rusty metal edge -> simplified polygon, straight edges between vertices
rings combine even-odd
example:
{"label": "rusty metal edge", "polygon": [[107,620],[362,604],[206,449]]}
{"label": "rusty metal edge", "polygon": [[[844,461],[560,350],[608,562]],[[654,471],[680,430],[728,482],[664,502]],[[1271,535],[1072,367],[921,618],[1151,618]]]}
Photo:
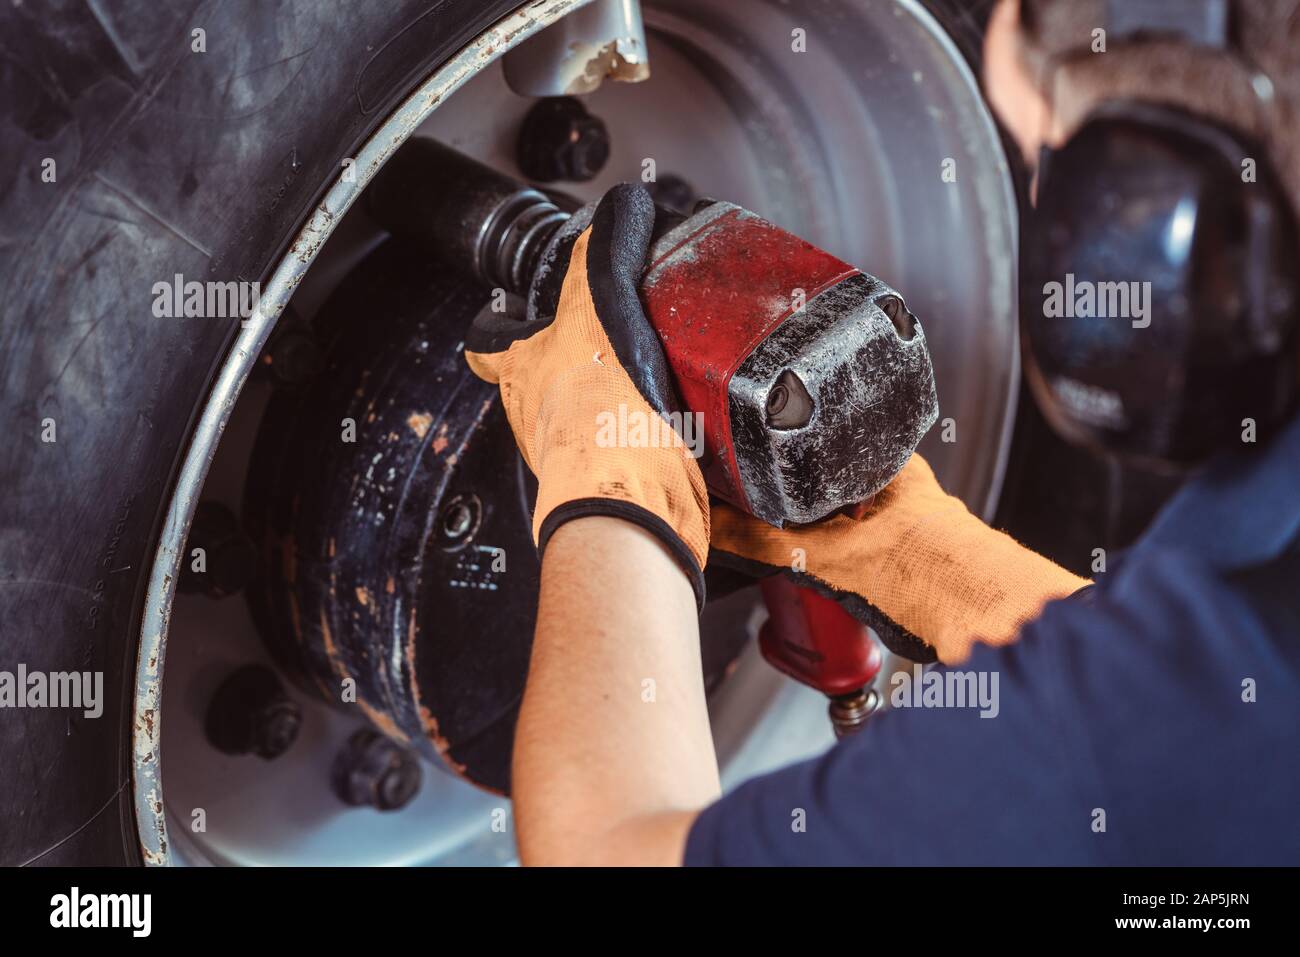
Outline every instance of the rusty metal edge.
{"label": "rusty metal edge", "polygon": [[148,867],[172,864],[167,835],[161,777],[161,696],[167,637],[181,555],[198,498],[217,447],[243,385],[283,309],[341,218],[383,165],[442,101],[504,52],[592,0],[534,0],[515,10],[462,48],[402,103],[357,153],[350,183],[341,175],[314,210],[263,289],[256,310],[246,321],[220,370],[186,452],[163,525],[148,584],[135,673],[131,757],[137,837],[143,860]]}

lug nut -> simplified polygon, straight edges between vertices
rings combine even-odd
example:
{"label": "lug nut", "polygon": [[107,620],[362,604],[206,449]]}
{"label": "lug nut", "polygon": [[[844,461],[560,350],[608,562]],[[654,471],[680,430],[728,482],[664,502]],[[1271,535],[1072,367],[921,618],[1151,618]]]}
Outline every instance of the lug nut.
{"label": "lug nut", "polygon": [[305,384],[320,374],[325,369],[325,358],[315,336],[308,329],[294,328],[285,331],[274,338],[267,351],[267,362],[276,384],[294,387]]}
{"label": "lug nut", "polygon": [[181,571],[177,583],[178,590],[184,593],[201,593],[213,598],[222,598],[240,592],[253,576],[258,553],[232,511],[217,501],[202,501],[197,507],[181,564]]}
{"label": "lug nut", "polygon": [[301,708],[288,696],[276,673],[261,665],[249,665],[239,669],[225,679],[210,702],[205,721],[205,730],[209,743],[223,753],[233,755],[254,754],[268,761],[286,752],[296,739],[302,722]]}
{"label": "lug nut", "polygon": [[421,782],[421,770],[418,762],[412,753],[371,729],[363,728],[354,733],[335,759],[331,775],[332,788],[341,801],[352,806],[369,806],[381,811],[397,810],[407,805],[417,793]]}
{"label": "lug nut", "polygon": [[608,132],[603,121],[588,112],[582,102],[572,96],[541,98],[526,114],[521,125],[517,147],[517,161],[522,174],[537,183],[561,180],[583,182],[593,179],[604,167],[609,158],[610,146]]}
{"label": "lug nut", "polygon": [[676,212],[684,214],[691,210],[696,201],[696,193],[692,185],[686,180],[678,175],[669,173],[658,177],[656,181],[647,188],[656,203]]}
{"label": "lug nut", "polygon": [[278,388],[295,388],[306,384],[326,370],[326,355],[312,327],[295,309],[291,303],[286,305],[259,359],[256,369],[257,375]]}

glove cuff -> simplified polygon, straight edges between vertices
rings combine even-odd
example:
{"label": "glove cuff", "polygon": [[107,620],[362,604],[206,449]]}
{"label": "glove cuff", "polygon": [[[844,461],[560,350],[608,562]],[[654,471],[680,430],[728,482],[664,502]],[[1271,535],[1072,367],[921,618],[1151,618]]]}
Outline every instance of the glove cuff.
{"label": "glove cuff", "polygon": [[621,369],[592,363],[564,377],[542,403],[530,433],[535,437],[525,454],[540,482],[532,527],[540,551],[558,526],[575,518],[602,514],[629,520],[660,538],[688,576],[701,607],[704,595],[703,574],[709,543],[709,512],[707,492],[701,471],[690,450],[668,423],[640,399]]}
{"label": "glove cuff", "polygon": [[631,502],[615,499],[595,497],[568,501],[552,509],[541,522],[536,532],[539,555],[543,554],[551,535],[563,524],[574,519],[598,515],[614,517],[631,522],[654,534],[660,539],[687,576],[693,590],[698,610],[702,611],[706,595],[703,568],[695,552],[671,526],[657,514]]}

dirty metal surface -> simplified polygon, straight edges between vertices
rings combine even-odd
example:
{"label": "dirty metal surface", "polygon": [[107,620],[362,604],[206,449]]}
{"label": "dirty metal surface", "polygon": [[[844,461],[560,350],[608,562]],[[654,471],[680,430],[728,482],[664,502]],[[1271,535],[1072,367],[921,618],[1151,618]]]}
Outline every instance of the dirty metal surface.
{"label": "dirty metal surface", "polygon": [[357,709],[378,730],[486,788],[507,791],[512,734],[527,668],[538,588],[538,559],[528,530],[533,483],[521,463],[496,388],[474,377],[459,351],[462,335],[488,294],[465,278],[429,271],[426,257],[389,242],[370,256],[343,284],[318,318],[317,327],[330,342],[327,371],[303,392],[279,392],[268,408],[249,473],[245,522],[263,550],[254,616],[279,663],[328,702]]}
{"label": "dirty metal surface", "polygon": [[[890,297],[903,300],[895,290],[877,278],[860,272],[824,289],[760,343],[744,360],[731,379],[728,395],[736,454],[747,497],[759,517],[777,516],[794,523],[812,522],[872,497],[896,476],[938,417],[935,377],[923,329],[918,322],[910,322],[910,338],[903,338],[881,306]],[[763,403],[775,381],[789,370],[804,383],[813,403],[813,415],[806,428],[775,429],[763,417]]]}
{"label": "dirty metal surface", "polygon": [[[933,369],[920,327],[905,342],[877,301],[898,296],[889,286],[794,235],[731,203],[715,202],[662,236],[653,247],[642,290],[648,316],[663,342],[685,407],[702,415],[706,449],[704,472],[713,492],[773,524],[812,522],[869,497],[891,480],[937,417]],[[797,427],[781,425],[768,414],[769,398],[783,376],[793,373],[812,402],[811,418]]]}
{"label": "dirty metal surface", "polygon": [[810,298],[829,285],[857,272],[853,267],[730,202],[716,202],[678,225],[655,242],[641,288],[648,318],[660,337],[674,373],[684,407],[700,414],[706,439],[704,471],[712,492],[751,512],[757,503],[751,501],[734,445],[728,394],[732,375],[756,345],[795,311],[797,289]]}
{"label": "dirty metal surface", "polygon": [[544,31],[533,42],[508,52],[503,61],[505,80],[518,95],[533,97],[588,94],[600,87],[606,78],[621,82],[639,82],[649,78],[650,71],[645,32],[639,0],[595,0],[590,4]]}

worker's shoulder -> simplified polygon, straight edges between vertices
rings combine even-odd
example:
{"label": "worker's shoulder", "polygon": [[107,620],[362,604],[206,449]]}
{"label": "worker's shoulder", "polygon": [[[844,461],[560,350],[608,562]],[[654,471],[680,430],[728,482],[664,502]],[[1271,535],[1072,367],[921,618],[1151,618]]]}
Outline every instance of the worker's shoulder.
{"label": "worker's shoulder", "polygon": [[[1093,654],[1120,654],[1131,660],[1143,651],[1182,659],[1214,648],[1234,655],[1253,645],[1278,650],[1295,665],[1300,649],[1300,415],[1265,446],[1224,455],[1187,481],[1164,507],[1138,542],[1121,554],[1109,556],[1099,550],[1095,585],[1077,598],[1049,606],[1029,631],[1074,634],[1082,641],[1093,635],[1124,634],[1120,648],[1105,644]],[[1032,645],[1030,653],[1051,653]]]}
{"label": "worker's shoulder", "polygon": [[1271,861],[1300,850],[1298,834],[1279,844],[1300,794],[1300,767],[1286,756],[1294,752],[1294,729],[1300,725],[1300,554],[1292,549],[1267,561],[1238,568],[1221,568],[1190,549],[1146,548],[1083,596],[1051,605],[1014,648],[1004,649],[993,665],[1003,671],[1002,713],[1014,721],[1017,715],[1032,715],[1038,727],[1017,727],[1016,746],[1051,743],[1060,758],[1055,770],[1067,776],[1065,804],[1103,810],[1110,819],[1109,863],[1223,863]]}
{"label": "worker's shoulder", "polygon": [[[1092,754],[1108,753],[1118,765],[1126,760],[1166,762],[1243,750],[1239,732],[1251,728],[1251,742],[1266,750],[1276,744],[1276,733],[1300,719],[1300,552],[1294,547],[1266,560],[1239,567],[1226,567],[1194,549],[1148,544],[1135,551],[1083,593],[1049,604],[1013,647],[985,650],[971,658],[971,667],[1001,671],[1004,700],[1027,713],[1050,715],[1059,738]],[[1191,752],[1183,756],[1167,753],[1172,742],[1194,742]]]}
{"label": "worker's shoulder", "polygon": [[1185,680],[1189,671],[1208,673],[1249,656],[1272,659],[1287,667],[1300,685],[1300,548],[1294,547],[1257,563],[1227,567],[1194,550],[1155,544],[1135,550],[1118,568],[1099,574],[1094,585],[1081,594],[1047,605],[1039,619],[1027,627],[1021,647],[1028,658],[1062,657],[1076,670],[1085,662],[1095,662],[1099,669],[1122,665],[1127,672],[1147,666],[1168,670]]}

